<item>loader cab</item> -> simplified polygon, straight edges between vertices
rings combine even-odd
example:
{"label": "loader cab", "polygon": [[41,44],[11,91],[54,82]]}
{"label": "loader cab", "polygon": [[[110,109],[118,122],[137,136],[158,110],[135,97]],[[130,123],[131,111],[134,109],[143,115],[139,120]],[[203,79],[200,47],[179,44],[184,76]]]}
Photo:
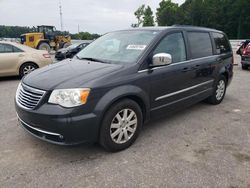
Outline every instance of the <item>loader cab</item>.
{"label": "loader cab", "polygon": [[56,30],[54,26],[48,26],[42,25],[37,27],[37,31],[43,33],[52,33],[56,31],[54,30]]}
{"label": "loader cab", "polygon": [[54,26],[50,26],[42,25],[37,27],[37,31],[40,33],[43,33],[44,34],[44,38],[50,40],[48,41],[52,41],[55,40],[56,34],[55,35],[56,28]]}

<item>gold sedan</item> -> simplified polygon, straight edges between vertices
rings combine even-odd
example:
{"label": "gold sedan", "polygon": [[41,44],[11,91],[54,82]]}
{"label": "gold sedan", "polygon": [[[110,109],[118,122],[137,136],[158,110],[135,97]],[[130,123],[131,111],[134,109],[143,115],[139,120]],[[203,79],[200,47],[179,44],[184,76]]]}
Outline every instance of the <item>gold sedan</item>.
{"label": "gold sedan", "polygon": [[47,51],[38,50],[13,42],[6,42],[0,41],[0,77],[7,76],[14,76],[19,75],[22,77],[38,68],[40,68],[50,64],[53,62],[50,55]]}

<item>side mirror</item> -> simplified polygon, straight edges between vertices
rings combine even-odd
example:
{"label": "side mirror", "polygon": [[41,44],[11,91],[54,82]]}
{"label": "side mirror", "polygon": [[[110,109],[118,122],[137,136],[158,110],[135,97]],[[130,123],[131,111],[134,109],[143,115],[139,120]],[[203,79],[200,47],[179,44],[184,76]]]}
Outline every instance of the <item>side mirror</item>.
{"label": "side mirror", "polygon": [[168,65],[172,63],[172,56],[170,54],[166,53],[159,53],[153,56],[151,67],[152,66],[161,66]]}

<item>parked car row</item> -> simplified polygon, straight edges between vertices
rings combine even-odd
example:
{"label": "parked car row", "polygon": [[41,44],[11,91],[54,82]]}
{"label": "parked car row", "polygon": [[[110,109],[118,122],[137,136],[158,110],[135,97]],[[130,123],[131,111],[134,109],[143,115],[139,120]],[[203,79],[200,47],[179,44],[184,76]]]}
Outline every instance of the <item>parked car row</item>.
{"label": "parked car row", "polygon": [[55,57],[56,59],[60,61],[61,60],[68,58],[73,58],[74,56],[75,55],[80,51],[90,44],[93,41],[85,41],[83,42],[78,42],[69,46],[70,47],[60,49],[56,52]]}
{"label": "parked car row", "polygon": [[[0,77],[9,76],[20,76],[22,77],[37,69],[53,63],[51,56],[46,50],[38,50],[19,43],[15,42],[0,41]],[[67,58],[72,58],[80,51],[93,41],[82,41],[84,42],[79,42],[72,45],[66,48],[61,49],[56,52],[55,58],[60,61]]]}

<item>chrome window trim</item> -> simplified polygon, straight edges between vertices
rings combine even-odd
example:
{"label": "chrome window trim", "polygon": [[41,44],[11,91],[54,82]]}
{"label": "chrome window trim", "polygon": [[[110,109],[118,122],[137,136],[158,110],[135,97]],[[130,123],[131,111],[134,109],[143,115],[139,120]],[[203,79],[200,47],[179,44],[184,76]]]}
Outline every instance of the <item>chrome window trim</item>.
{"label": "chrome window trim", "polygon": [[214,82],[214,80],[210,80],[190,87],[174,92],[161,96],[156,98],[155,101],[158,101],[172,96],[188,91],[204,85]]}
{"label": "chrome window trim", "polygon": [[173,66],[186,63],[193,61],[205,59],[213,57],[219,56],[221,55],[213,55],[211,56],[207,56],[205,57],[192,59],[180,62],[170,64],[170,65],[163,66],[146,69],[140,70],[137,72],[140,73],[146,72],[150,70],[155,70],[165,68],[171,66]]}

